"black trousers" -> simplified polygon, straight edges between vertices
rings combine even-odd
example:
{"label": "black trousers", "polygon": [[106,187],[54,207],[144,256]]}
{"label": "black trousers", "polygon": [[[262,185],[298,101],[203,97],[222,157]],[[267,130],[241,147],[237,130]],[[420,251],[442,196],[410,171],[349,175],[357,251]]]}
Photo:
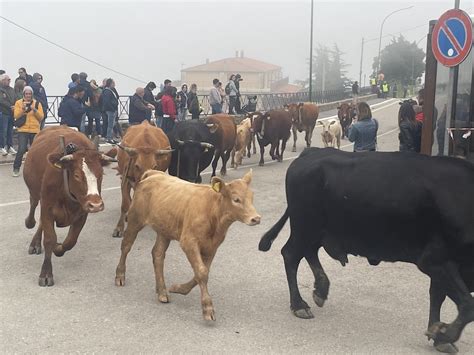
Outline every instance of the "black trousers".
{"label": "black trousers", "polygon": [[37,133],[18,132],[18,150],[16,155],[15,158],[13,166],[13,170],[19,170],[21,166],[23,157],[28,148],[28,145],[31,145],[33,141],[36,134]]}

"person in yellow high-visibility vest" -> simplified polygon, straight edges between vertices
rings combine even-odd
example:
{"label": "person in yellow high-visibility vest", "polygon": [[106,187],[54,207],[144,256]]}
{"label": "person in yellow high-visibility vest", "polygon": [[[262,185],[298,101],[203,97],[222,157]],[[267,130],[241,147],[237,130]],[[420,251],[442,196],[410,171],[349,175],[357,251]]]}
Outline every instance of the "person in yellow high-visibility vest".
{"label": "person in yellow high-visibility vest", "polygon": [[378,93],[377,92],[377,84],[376,79],[375,77],[371,77],[370,80],[371,90],[372,94]]}
{"label": "person in yellow high-visibility vest", "polygon": [[387,98],[390,88],[389,84],[385,81],[383,81],[382,86],[381,84],[383,97],[385,99],[387,99]]}

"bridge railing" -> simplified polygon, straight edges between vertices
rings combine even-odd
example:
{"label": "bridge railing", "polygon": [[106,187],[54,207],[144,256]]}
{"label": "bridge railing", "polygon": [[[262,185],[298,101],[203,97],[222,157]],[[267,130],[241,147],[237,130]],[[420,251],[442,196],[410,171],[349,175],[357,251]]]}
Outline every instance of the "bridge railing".
{"label": "bridge railing", "polygon": [[[302,102],[309,102],[309,92],[298,92],[296,93],[245,93],[240,96],[241,106],[247,104],[250,97],[257,96],[257,110],[264,111],[281,108],[286,104]],[[350,92],[343,90],[327,90],[325,91],[314,91],[312,94],[312,101],[319,104],[346,99],[352,96]],[[57,124],[61,121],[58,115],[58,108],[64,96],[48,96],[48,102],[49,106],[46,124]],[[118,113],[120,120],[128,120],[129,112],[130,96],[119,96],[119,102]],[[209,102],[209,95],[197,95],[202,109],[201,115],[205,116],[211,114],[211,108]],[[228,112],[229,102],[228,96],[226,97],[223,106],[223,112]],[[361,88],[361,95],[362,93],[365,88]]]}

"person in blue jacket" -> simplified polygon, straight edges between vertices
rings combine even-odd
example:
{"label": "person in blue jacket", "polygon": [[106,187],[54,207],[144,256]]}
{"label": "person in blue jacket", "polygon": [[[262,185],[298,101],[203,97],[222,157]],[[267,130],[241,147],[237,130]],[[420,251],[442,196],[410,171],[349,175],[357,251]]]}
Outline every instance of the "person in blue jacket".
{"label": "person in blue jacket", "polygon": [[375,151],[377,146],[378,121],[372,117],[372,113],[369,105],[365,102],[361,102],[357,105],[358,111],[358,118],[354,118],[349,130],[348,138],[350,142],[354,142],[354,152]]}
{"label": "person in blue jacket", "polygon": [[70,127],[74,127],[80,130],[82,118],[85,113],[85,109],[82,103],[82,99],[85,92],[84,88],[80,86],[72,87],[59,105],[58,113],[61,118],[61,125],[67,125]]}

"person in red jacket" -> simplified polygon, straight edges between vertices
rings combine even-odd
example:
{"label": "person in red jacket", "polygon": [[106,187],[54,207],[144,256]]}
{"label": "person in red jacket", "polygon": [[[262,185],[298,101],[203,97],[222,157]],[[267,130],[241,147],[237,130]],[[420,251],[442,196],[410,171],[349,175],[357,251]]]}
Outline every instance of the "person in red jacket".
{"label": "person in red jacket", "polygon": [[164,94],[161,100],[162,107],[163,113],[163,119],[162,128],[165,133],[168,133],[172,131],[175,125],[176,115],[176,107],[175,102],[173,96],[173,86],[169,86],[165,88]]}

